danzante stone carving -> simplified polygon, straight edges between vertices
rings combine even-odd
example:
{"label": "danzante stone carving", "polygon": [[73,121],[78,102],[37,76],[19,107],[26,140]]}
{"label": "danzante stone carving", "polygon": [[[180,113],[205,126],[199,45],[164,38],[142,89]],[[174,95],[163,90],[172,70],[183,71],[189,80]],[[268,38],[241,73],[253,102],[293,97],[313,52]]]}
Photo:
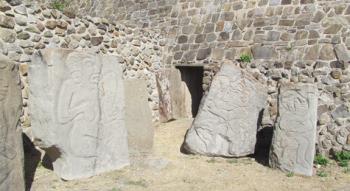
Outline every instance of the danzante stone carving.
{"label": "danzante stone carving", "polygon": [[208,94],[202,101],[198,114],[187,133],[183,144],[183,148],[190,153],[214,156],[218,156],[235,157],[242,156],[254,153],[259,113],[264,106],[267,95],[266,88],[247,73],[241,70],[232,63],[224,63],[213,81]]}
{"label": "danzante stone carving", "polygon": [[128,133],[128,141],[130,160],[133,162],[144,157],[152,153],[153,144],[154,132],[152,124],[152,115],[150,107],[148,102],[147,87],[145,80],[133,79],[131,80],[127,80],[124,82],[125,86],[126,117],[125,120],[126,126]]}
{"label": "danzante stone carving", "polygon": [[317,86],[310,84],[285,84],[280,87],[278,103],[279,103],[278,114],[278,118],[275,126],[271,149],[270,152],[270,163],[271,167],[279,168],[284,171],[291,172],[304,175],[311,176],[313,171],[313,162],[315,151],[317,117],[317,103],[318,95]]}
{"label": "danzante stone carving", "polygon": [[33,133],[43,148],[45,148],[53,163],[54,171],[61,177],[68,180],[89,177],[107,171],[121,168],[129,164],[127,134],[125,126],[124,101],[124,85],[122,79],[122,71],[117,58],[112,56],[99,56],[93,53],[76,51],[65,49],[47,49],[36,54],[29,69],[30,93],[30,98]]}
{"label": "danzante stone carving", "polygon": [[22,102],[19,75],[17,66],[2,55],[0,55],[0,190],[11,190],[22,191],[25,189],[23,169],[23,156],[22,133],[21,129],[19,126],[19,120],[21,113]]}

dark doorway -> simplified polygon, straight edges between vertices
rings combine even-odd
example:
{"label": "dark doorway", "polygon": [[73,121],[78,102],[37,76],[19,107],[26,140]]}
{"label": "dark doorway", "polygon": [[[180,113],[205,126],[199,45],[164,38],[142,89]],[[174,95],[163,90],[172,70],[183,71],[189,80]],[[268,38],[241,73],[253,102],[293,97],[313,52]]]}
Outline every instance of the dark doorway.
{"label": "dark doorway", "polygon": [[188,88],[191,95],[192,103],[192,116],[194,117],[197,115],[199,107],[203,94],[202,81],[203,83],[203,73],[204,71],[202,66],[177,66],[181,73],[181,78],[186,84]]}

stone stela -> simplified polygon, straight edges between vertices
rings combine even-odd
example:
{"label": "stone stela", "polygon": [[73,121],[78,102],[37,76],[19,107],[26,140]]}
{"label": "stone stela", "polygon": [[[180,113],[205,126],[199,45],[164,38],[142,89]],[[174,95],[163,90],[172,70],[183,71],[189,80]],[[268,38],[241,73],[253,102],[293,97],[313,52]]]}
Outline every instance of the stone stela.
{"label": "stone stela", "polygon": [[117,58],[112,56],[101,56],[87,52],[83,52],[64,49],[49,49],[36,53],[29,68],[30,98],[33,133],[35,137],[46,151],[53,163],[54,171],[62,178],[68,180],[89,177],[104,172],[121,168],[129,164],[127,136],[125,125],[125,119],[124,85],[122,79],[122,70]]}
{"label": "stone stela", "polygon": [[9,190],[24,191],[25,187],[24,181],[23,164],[23,157],[22,132],[19,126],[19,120],[21,113],[22,105],[22,101],[18,68],[14,63],[3,56],[0,55],[0,190],[5,191]]}
{"label": "stone stela", "polygon": [[274,168],[278,168],[284,171],[291,172],[308,176],[312,176],[313,172],[313,163],[315,151],[317,119],[317,107],[318,91],[316,86],[311,84],[285,84],[280,87],[280,92],[278,101],[279,105],[278,112],[278,118],[275,126],[271,149],[270,152],[270,166]]}
{"label": "stone stela", "polygon": [[259,114],[264,107],[267,94],[263,85],[252,77],[247,73],[241,70],[232,63],[224,63],[218,73],[214,78],[208,94],[202,101],[198,114],[193,123],[191,128],[187,132],[183,145],[183,147],[187,152],[211,156],[216,156],[235,157],[248,155],[254,153]]}

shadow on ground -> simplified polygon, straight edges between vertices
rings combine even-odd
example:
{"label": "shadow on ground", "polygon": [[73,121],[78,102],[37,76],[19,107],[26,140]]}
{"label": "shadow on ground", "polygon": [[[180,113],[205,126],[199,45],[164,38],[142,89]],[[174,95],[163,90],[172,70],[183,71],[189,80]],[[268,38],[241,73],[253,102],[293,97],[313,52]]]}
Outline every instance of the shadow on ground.
{"label": "shadow on ground", "polygon": [[31,187],[34,180],[35,173],[36,169],[40,162],[41,158],[41,153],[36,149],[34,145],[28,137],[24,134],[22,134],[24,150],[24,167],[25,177],[26,187],[26,191],[29,191]]}

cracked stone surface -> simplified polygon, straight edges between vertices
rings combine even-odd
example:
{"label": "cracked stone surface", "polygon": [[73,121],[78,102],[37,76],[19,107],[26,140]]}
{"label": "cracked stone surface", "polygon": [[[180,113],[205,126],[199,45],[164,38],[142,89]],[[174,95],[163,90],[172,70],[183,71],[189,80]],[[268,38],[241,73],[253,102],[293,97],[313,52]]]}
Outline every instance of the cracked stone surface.
{"label": "cracked stone surface", "polygon": [[129,164],[127,133],[125,125],[124,85],[122,79],[122,71],[117,57],[97,55],[89,52],[75,51],[67,49],[48,49],[38,53],[33,57],[33,61],[29,68],[30,98],[33,133],[35,138],[40,141],[40,146],[46,150],[53,163],[54,172],[64,179],[69,180],[89,177],[104,172],[121,168]]}
{"label": "cracked stone surface", "polygon": [[184,149],[191,153],[212,156],[217,156],[234,157],[245,156],[254,153],[259,115],[265,104],[267,95],[266,88],[247,73],[238,68],[233,63],[226,62],[222,66],[220,70],[213,80],[211,87],[207,96],[202,99],[198,114],[189,130],[187,131],[183,145]]}

